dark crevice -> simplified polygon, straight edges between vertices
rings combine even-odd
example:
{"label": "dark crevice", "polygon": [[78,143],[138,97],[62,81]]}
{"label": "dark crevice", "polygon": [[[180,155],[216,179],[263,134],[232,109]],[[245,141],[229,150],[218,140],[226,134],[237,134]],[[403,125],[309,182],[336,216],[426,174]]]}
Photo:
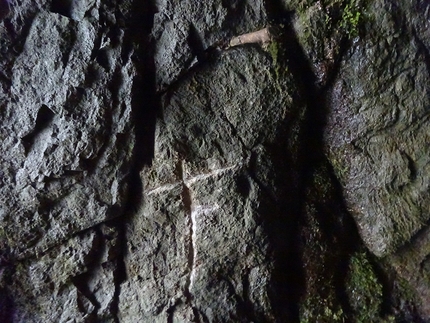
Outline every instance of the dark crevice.
{"label": "dark crevice", "polygon": [[115,290],[113,300],[110,306],[110,310],[116,323],[120,322],[118,317],[119,305],[119,298],[121,291],[121,284],[127,280],[127,273],[125,261],[125,258],[128,252],[127,239],[127,225],[142,203],[142,196],[143,186],[138,170],[130,173],[128,181],[128,199],[124,208],[120,210],[117,210],[117,214],[121,214],[121,216],[116,216],[113,220],[109,221],[109,225],[115,227],[118,235],[118,253],[114,275]]}
{"label": "dark crevice", "polygon": [[16,259],[11,252],[9,246],[5,245],[2,242],[0,245],[0,322],[9,323],[13,323],[14,319],[15,305],[13,299],[14,292],[13,279],[13,275],[15,274],[17,262]]}
{"label": "dark crevice", "polygon": [[8,295],[10,295],[10,293],[6,288],[2,287],[0,287],[0,322],[5,323],[13,323],[14,321],[14,304],[12,298]]}
{"label": "dark crevice", "polygon": [[375,256],[368,252],[366,254],[375,275],[382,286],[382,302],[380,308],[380,317],[387,317],[393,314],[393,309],[395,306],[394,288],[393,279],[384,267],[380,265],[379,259]]}
{"label": "dark crevice", "polygon": [[193,233],[193,225],[191,216],[192,208],[191,193],[187,186],[184,183],[181,195],[183,205],[186,213],[189,218],[188,224],[189,228],[188,256],[188,274],[184,290],[184,296],[185,294],[187,304],[191,304],[192,300],[192,296],[190,291],[191,277],[194,265],[194,256]]}
{"label": "dark crevice", "polygon": [[348,213],[346,209],[341,186],[334,175],[333,170],[328,162],[324,162],[327,172],[326,179],[330,184],[330,195],[320,197],[319,201],[323,206],[315,215],[320,224],[320,228],[323,232],[323,240],[327,241],[334,257],[332,262],[327,264],[327,270],[333,272],[335,293],[338,300],[346,317],[351,319],[354,314],[345,287],[346,286],[349,272],[351,256],[364,248],[361,241],[356,225],[352,218]]}
{"label": "dark crevice", "polygon": [[[220,281],[224,281],[228,286],[228,290],[232,297],[237,303],[237,315],[231,315],[230,319],[234,318],[234,322],[250,322],[269,323],[265,319],[261,317],[257,318],[254,307],[252,303],[249,298],[249,285],[248,276],[247,274],[243,277],[242,281],[246,285],[243,285],[244,291],[242,297],[236,293],[236,289],[235,289],[234,285],[228,277],[219,277]],[[245,289],[247,290],[245,294]]]}
{"label": "dark crevice", "polygon": [[[267,1],[265,3],[267,13],[272,24],[279,24],[279,32],[278,41],[281,47],[289,49],[283,52],[284,57],[280,57],[291,73],[298,89],[298,97],[294,98],[298,102],[298,106],[305,106],[306,114],[303,121],[296,115],[297,121],[303,124],[303,128],[299,134],[299,150],[295,160],[278,153],[279,149],[274,148],[272,153],[275,169],[284,169],[289,166],[290,170],[276,175],[286,183],[281,191],[285,198],[278,203],[277,218],[273,219],[271,224],[266,225],[274,252],[275,260],[275,268],[272,277],[272,283],[273,289],[271,299],[278,322],[300,322],[300,317],[299,313],[301,296],[304,292],[305,282],[303,263],[301,258],[300,231],[299,222],[306,198],[306,190],[309,180],[313,174],[313,169],[318,158],[317,152],[321,151],[315,141],[314,134],[322,133],[318,124],[310,126],[309,123],[316,123],[318,119],[314,120],[311,114],[312,110],[321,109],[321,103],[317,101],[316,78],[303,50],[300,45],[291,22],[291,13],[285,9],[281,1]],[[288,139],[279,138],[277,142],[281,146],[287,147]],[[314,133],[308,133],[310,128]]]}
{"label": "dark crevice", "polygon": [[127,280],[127,274],[125,260],[128,251],[127,242],[127,225],[142,203],[143,185],[140,176],[140,171],[146,166],[151,166],[154,153],[156,117],[159,110],[160,102],[156,95],[155,78],[154,45],[150,37],[156,10],[154,2],[150,0],[140,1],[133,1],[130,17],[124,17],[125,26],[127,31],[124,36],[123,50],[121,54],[122,60],[126,63],[130,58],[136,67],[136,75],[133,81],[131,102],[132,108],[132,119],[134,123],[135,144],[133,151],[134,163],[128,177],[128,198],[121,216],[114,219],[112,223],[118,232],[119,251],[116,268],[114,273],[115,287],[114,298],[110,309],[115,321],[119,323],[119,298],[122,283]]}
{"label": "dark crevice", "polygon": [[115,227],[118,235],[117,239],[118,243],[118,255],[115,269],[113,274],[114,280],[115,289],[112,303],[110,305],[110,312],[112,315],[115,323],[120,323],[118,315],[119,309],[119,298],[121,290],[120,286],[127,279],[127,275],[125,263],[124,259],[126,254],[126,229],[122,218],[117,218],[109,223]]}
{"label": "dark crevice", "polygon": [[194,316],[193,322],[196,323],[202,323],[200,317],[201,317],[201,313],[199,312],[197,308],[193,307],[191,307],[192,312]]}
{"label": "dark crevice", "polygon": [[227,32],[232,31],[237,31],[238,23],[244,15],[247,2],[246,1],[238,0],[222,0],[222,6],[227,9],[227,15],[223,22],[222,28],[223,30],[227,30]]}
{"label": "dark crevice", "polygon": [[205,59],[205,50],[203,42],[203,40],[199,34],[197,29],[196,28],[192,23],[189,28],[188,43],[189,46],[193,57],[197,57],[198,62],[203,62]]}
{"label": "dark crevice", "polygon": [[[327,90],[332,87],[338,75],[342,61],[350,46],[350,42],[346,37],[339,43],[339,53],[327,76],[327,82],[320,88],[318,84],[318,80],[293,28],[291,19],[294,15],[284,8],[282,1],[266,0],[266,8],[270,21],[281,26],[277,40],[282,48],[288,49],[282,52],[282,60],[292,75],[298,90],[298,95],[294,98],[298,106],[305,106],[305,112],[301,119],[297,116],[301,128],[298,140],[299,144],[296,160],[288,161],[280,155],[277,168],[282,169],[282,163],[290,165],[292,174],[284,175],[286,179],[293,176],[297,185],[283,188],[287,196],[279,208],[280,215],[276,222],[277,228],[268,228],[272,243],[275,249],[275,258],[276,264],[273,283],[276,288],[272,298],[279,322],[300,322],[299,308],[306,286],[302,255],[302,242],[300,241],[301,219],[306,216],[306,207],[308,199],[309,189],[314,185],[313,181],[317,168],[328,164],[324,152],[323,134],[329,108],[326,96]],[[354,222],[347,212],[344,202],[340,185],[334,176],[331,168],[326,166],[326,173],[325,178],[332,187],[332,196],[328,198],[321,195],[317,195],[317,202],[320,206],[315,214],[327,240],[337,256],[335,260],[336,264],[330,267],[335,271],[334,287],[336,295],[345,314],[348,318],[354,314],[347,297],[345,287],[349,266],[350,257],[361,244],[357,229]],[[277,141],[282,144],[282,140]]]}
{"label": "dark crevice", "polygon": [[42,105],[37,114],[35,125],[33,129],[30,133],[23,137],[22,138],[23,143],[27,153],[33,144],[36,137],[41,132],[46,128],[47,128],[54,118],[55,114],[52,110],[45,105]]}
{"label": "dark crevice", "polygon": [[9,0],[1,0],[0,3],[0,21],[1,21],[7,17],[10,11],[11,5]]}
{"label": "dark crevice", "polygon": [[61,15],[66,17],[71,18],[71,14],[73,2],[73,0],[53,0],[50,8],[51,12],[60,14]]}
{"label": "dark crevice", "polygon": [[91,60],[95,60],[97,56],[100,49],[102,43],[102,39],[104,35],[103,36],[103,32],[97,34],[94,40],[94,45],[91,52],[90,59]]}
{"label": "dark crevice", "polygon": [[265,317],[263,313],[258,313],[255,308],[253,303],[250,297],[250,292],[249,271],[244,273],[242,277],[242,281],[243,291],[242,297],[239,303],[239,311],[243,316],[247,318],[247,322],[254,322],[269,323],[270,321]]}
{"label": "dark crevice", "polygon": [[160,109],[160,99],[156,94],[155,67],[154,54],[154,45],[149,36],[152,30],[153,18],[155,11],[154,5],[149,0],[144,9],[139,9],[139,2],[135,0],[135,12],[143,11],[141,14],[134,16],[133,23],[134,32],[131,33],[129,41],[136,44],[144,44],[132,54],[132,59],[135,64],[137,71],[137,75],[134,81],[132,92],[133,93],[132,106],[134,115],[132,119],[136,121],[135,129],[136,139],[136,148],[134,152],[136,163],[135,170],[140,171],[144,165],[151,165],[154,154],[154,148],[156,117]]}
{"label": "dark crevice", "polygon": [[109,54],[107,49],[99,49],[97,53],[96,58],[97,63],[107,71],[109,71],[111,67],[110,64],[109,58]]}
{"label": "dark crevice", "polygon": [[167,317],[167,323],[174,323],[174,314],[176,307],[180,304],[180,300],[178,299],[177,299],[174,304],[173,304],[168,308],[166,312],[167,312],[168,316]]}
{"label": "dark crevice", "polygon": [[409,180],[412,182],[416,180],[417,178],[417,166],[414,160],[409,155],[404,152],[401,152],[402,156],[404,156],[406,159],[408,164],[408,168],[410,173],[409,176]]}

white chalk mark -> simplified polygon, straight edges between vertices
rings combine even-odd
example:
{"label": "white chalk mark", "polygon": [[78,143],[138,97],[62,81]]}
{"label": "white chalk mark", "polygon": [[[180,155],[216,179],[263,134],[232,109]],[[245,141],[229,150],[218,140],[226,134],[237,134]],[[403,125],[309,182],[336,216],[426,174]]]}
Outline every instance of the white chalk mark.
{"label": "white chalk mark", "polygon": [[199,174],[185,179],[184,180],[185,185],[189,186],[199,181],[204,180],[208,178],[215,177],[220,175],[224,175],[226,173],[230,172],[231,170],[240,168],[242,165],[241,163],[231,166],[227,167],[213,170],[208,173]]}
{"label": "white chalk mark", "polygon": [[197,252],[196,239],[197,241],[197,216],[202,214],[206,214],[217,210],[221,207],[216,203],[213,205],[198,205],[194,207],[193,208],[191,212],[192,235],[191,242],[192,242],[193,256],[193,261],[190,276],[190,280],[189,289],[191,289],[194,283],[195,279],[196,266]]}
{"label": "white chalk mark", "polygon": [[156,187],[145,192],[147,196],[160,193],[171,190],[175,189],[184,183],[187,187],[199,181],[225,174],[234,169],[240,168],[242,165],[242,163],[239,163],[228,167],[216,169],[209,172],[200,174],[186,178],[185,170],[182,171],[182,177],[181,181],[176,182],[163,185]]}
{"label": "white chalk mark", "polygon": [[148,196],[154,194],[162,193],[163,192],[172,190],[182,185],[182,182],[175,182],[175,183],[163,185],[150,190],[144,193]]}

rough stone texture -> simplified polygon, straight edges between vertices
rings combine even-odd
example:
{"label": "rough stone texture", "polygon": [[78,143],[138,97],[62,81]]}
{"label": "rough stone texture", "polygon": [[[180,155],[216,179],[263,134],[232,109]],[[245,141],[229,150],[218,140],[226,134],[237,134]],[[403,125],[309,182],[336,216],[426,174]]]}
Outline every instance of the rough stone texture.
{"label": "rough stone texture", "polygon": [[263,1],[255,0],[245,0],[225,1],[221,0],[209,1],[195,1],[191,0],[183,1],[162,0],[157,2],[154,20],[153,36],[156,43],[154,55],[155,65],[157,69],[156,80],[158,89],[163,89],[168,85],[172,83],[198,60],[204,60],[204,51],[210,47],[226,41],[235,35],[264,27],[267,22]]}
{"label": "rough stone texture", "polygon": [[[307,0],[163,1],[113,0],[0,0],[0,322],[430,322],[429,144],[430,6],[426,1]],[[229,39],[267,27],[274,34],[270,45],[247,44],[228,49]]]}
{"label": "rough stone texture", "polygon": [[[331,106],[326,131],[327,149],[334,168],[342,184],[348,208],[355,220],[364,243],[374,254],[381,257],[395,253],[399,247],[408,243],[422,229],[428,226],[430,215],[430,157],[429,144],[430,140],[429,105],[429,51],[430,41],[425,21],[428,17],[428,10],[423,11],[424,5],[394,4],[383,1],[374,1],[369,6],[365,37],[350,50],[341,65],[340,70],[329,96]],[[423,311],[430,317],[428,306],[429,285],[423,281],[418,289],[422,291]],[[404,259],[408,266],[415,265],[415,259]],[[417,275],[428,276],[428,269],[424,268]],[[410,272],[407,281],[414,276]]]}
{"label": "rough stone texture", "polygon": [[[197,321],[225,322],[231,320],[241,322],[269,322],[274,320],[272,287],[274,263],[266,230],[277,214],[267,214],[270,209],[275,213],[284,191],[274,190],[273,177],[263,172],[273,171],[264,163],[273,163],[271,153],[264,148],[276,144],[277,135],[286,133],[285,125],[292,122],[291,115],[298,107],[293,107],[288,90],[279,88],[275,74],[267,55],[259,49],[235,49],[223,53],[217,62],[187,77],[176,90],[163,96],[162,117],[156,125],[154,163],[141,173],[144,186],[143,207],[137,212],[127,233],[129,252],[125,262],[129,279],[121,286],[120,317],[125,321],[136,319],[147,322],[182,322]],[[137,296],[146,301],[136,308],[132,300]],[[147,259],[152,265],[148,266],[140,260]],[[285,151],[285,162],[290,159]]]}
{"label": "rough stone texture", "polygon": [[[107,241],[100,242],[100,223],[122,215],[127,197],[127,177],[130,172],[135,136],[131,119],[131,104],[133,79],[137,73],[124,44],[124,31],[119,28],[120,19],[110,15],[118,9],[107,4],[88,2],[86,7],[75,7],[74,2],[60,8],[56,4],[23,2],[11,1],[9,5],[12,11],[1,23],[2,43],[1,122],[0,218],[1,222],[0,244],[6,268],[2,275],[2,286],[9,285],[9,297],[14,305],[14,310],[3,318],[3,322],[66,322],[71,320],[84,321],[88,315],[112,316],[110,306],[117,288],[114,281],[116,261],[102,260],[103,249],[108,247]],[[104,263],[99,272],[93,275],[94,267]],[[90,276],[84,279],[79,278],[83,273]]]}
{"label": "rough stone texture", "polygon": [[[129,171],[131,155],[134,140],[130,122],[131,104],[130,100],[133,75],[133,66],[131,62],[121,62],[121,32],[108,36],[88,19],[77,22],[55,13],[44,12],[36,15],[33,20],[21,52],[13,63],[8,102],[2,108],[2,190],[1,219],[3,229],[0,244],[10,247],[13,253],[26,254],[41,251],[66,239],[78,232],[102,222],[116,215],[124,204],[125,178]],[[95,38],[105,38],[102,43]],[[95,55],[101,56],[97,62]]]}
{"label": "rough stone texture", "polygon": [[375,31],[353,48],[343,64],[330,96],[333,109],[329,116],[327,132],[329,149],[333,160],[337,163],[338,173],[345,188],[345,196],[350,210],[355,217],[362,236],[367,246],[378,256],[386,255],[407,241],[420,229],[425,226],[430,214],[429,167],[430,157],[428,144],[430,135],[428,90],[429,74],[426,59],[426,54],[428,41],[407,25],[402,30],[394,28],[397,24],[407,23],[402,17],[400,7],[396,10],[389,4],[374,2],[369,9],[375,17],[380,16],[386,18],[369,22],[368,28]]}
{"label": "rough stone texture", "polygon": [[99,319],[112,317],[110,310],[110,306],[114,299],[115,289],[112,264],[109,260],[109,249],[102,247],[107,242],[101,232],[91,231],[73,238],[63,245],[52,249],[42,256],[24,261],[11,282],[15,288],[14,298],[18,309],[14,316],[14,322],[54,322],[87,321],[95,318],[97,312]]}

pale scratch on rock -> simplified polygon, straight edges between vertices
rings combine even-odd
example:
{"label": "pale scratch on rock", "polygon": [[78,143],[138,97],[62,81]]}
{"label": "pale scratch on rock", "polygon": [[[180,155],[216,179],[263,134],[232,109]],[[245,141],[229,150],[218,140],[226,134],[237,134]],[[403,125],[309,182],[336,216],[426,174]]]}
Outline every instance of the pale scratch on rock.
{"label": "pale scratch on rock", "polygon": [[228,167],[216,169],[211,171],[207,173],[198,174],[194,176],[187,178],[185,172],[184,167],[182,167],[181,176],[180,181],[159,186],[146,191],[144,194],[148,196],[151,195],[156,194],[175,189],[182,185],[188,186],[205,179],[216,176],[221,175],[231,170],[238,168],[243,165],[239,163]]}
{"label": "pale scratch on rock", "polygon": [[184,177],[184,181],[185,185],[189,186],[199,181],[225,174],[232,170],[240,168],[242,165],[241,163],[231,166],[227,167],[213,170],[208,173],[199,174],[185,179]]}
{"label": "pale scratch on rock", "polygon": [[167,184],[151,189],[144,193],[147,195],[147,196],[164,192],[172,190],[182,185],[182,182],[176,182],[171,184]]}
{"label": "pale scratch on rock", "polygon": [[197,216],[202,214],[206,214],[215,211],[219,209],[219,205],[216,203],[213,205],[200,205],[193,207],[191,211],[192,233],[193,255],[193,262],[190,275],[190,283],[189,288],[191,289],[194,284],[195,280],[196,263],[197,255],[197,245],[196,247],[197,233],[198,228],[197,225]]}

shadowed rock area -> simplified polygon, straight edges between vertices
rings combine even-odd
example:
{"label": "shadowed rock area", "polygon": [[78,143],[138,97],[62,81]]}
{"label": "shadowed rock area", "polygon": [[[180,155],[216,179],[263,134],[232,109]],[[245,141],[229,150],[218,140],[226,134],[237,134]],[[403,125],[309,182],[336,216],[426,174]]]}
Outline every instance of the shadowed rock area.
{"label": "shadowed rock area", "polygon": [[[356,0],[215,0],[201,1],[143,0],[0,0],[0,322],[168,322],[268,322],[430,322],[430,123],[429,114],[430,56],[429,5],[426,1],[404,2]],[[254,40],[249,35],[264,34],[264,41]]]}

